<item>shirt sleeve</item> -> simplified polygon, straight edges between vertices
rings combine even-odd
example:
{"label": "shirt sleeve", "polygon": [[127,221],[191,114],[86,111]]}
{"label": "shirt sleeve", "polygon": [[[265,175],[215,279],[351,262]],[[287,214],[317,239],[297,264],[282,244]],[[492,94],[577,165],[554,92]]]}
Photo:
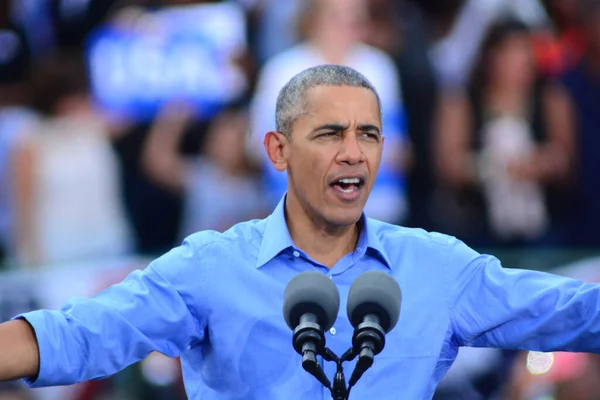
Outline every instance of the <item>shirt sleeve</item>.
{"label": "shirt sleeve", "polygon": [[40,368],[37,378],[24,380],[31,387],[67,385],[89,380],[100,379],[114,374],[128,366],[145,358],[149,353],[156,351],[175,358],[191,345],[203,339],[205,319],[198,307],[188,307],[192,303],[190,295],[197,288],[186,287],[184,282],[190,281],[191,268],[197,268],[196,253],[191,244],[187,242],[152,262],[145,270],[133,272],[122,282],[109,288],[89,299],[76,298],[69,301],[60,311],[40,310],[16,316],[27,320],[35,331],[40,351]]}
{"label": "shirt sleeve", "polygon": [[600,352],[600,285],[587,283],[553,274],[530,270],[504,269],[497,258],[479,254],[457,240],[450,249],[450,255],[449,304],[455,338],[459,346],[501,348],[506,349],[540,351]]}

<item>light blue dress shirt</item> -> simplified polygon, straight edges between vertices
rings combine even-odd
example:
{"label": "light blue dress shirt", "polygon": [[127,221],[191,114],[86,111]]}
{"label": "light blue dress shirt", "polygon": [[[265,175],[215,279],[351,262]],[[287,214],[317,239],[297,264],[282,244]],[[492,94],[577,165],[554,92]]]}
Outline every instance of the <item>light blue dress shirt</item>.
{"label": "light blue dress shirt", "polygon": [[[192,235],[182,245],[151,263],[145,270],[134,272],[121,283],[108,289],[91,299],[73,299],[60,311],[36,311],[22,315],[34,327],[39,343],[41,365],[37,381],[27,383],[34,387],[67,384],[109,376],[157,351],[172,357],[180,356],[187,393],[191,400],[232,399],[329,399],[331,394],[301,367],[301,357],[292,349],[292,333],[282,317],[283,290],[292,277],[304,271],[320,271],[333,279],[340,291],[341,305],[337,321],[326,335],[327,345],[340,356],[350,345],[353,331],[345,312],[349,286],[358,275],[369,270],[385,271],[397,279],[403,291],[402,311],[398,324],[387,336],[386,346],[352,391],[351,399],[430,399],[439,381],[452,364],[460,346],[486,346],[510,349],[600,351],[600,286],[539,272],[503,269],[496,258],[477,253],[455,238],[386,224],[363,217],[363,228],[355,251],[342,258],[331,270],[310,259],[302,250],[294,246],[286,227],[283,200],[267,219],[240,223],[224,233],[202,232]],[[332,380],[335,369],[334,363],[323,363],[326,373]],[[345,363],[345,373],[348,380],[355,363]]]}

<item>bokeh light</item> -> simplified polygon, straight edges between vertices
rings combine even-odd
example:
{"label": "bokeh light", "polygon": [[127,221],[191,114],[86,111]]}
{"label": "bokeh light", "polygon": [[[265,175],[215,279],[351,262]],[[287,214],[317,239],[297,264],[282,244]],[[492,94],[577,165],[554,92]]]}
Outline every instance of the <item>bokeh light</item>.
{"label": "bokeh light", "polygon": [[532,374],[537,375],[541,375],[549,372],[553,365],[554,361],[554,353],[549,353],[530,351],[527,356],[526,367],[528,371]]}

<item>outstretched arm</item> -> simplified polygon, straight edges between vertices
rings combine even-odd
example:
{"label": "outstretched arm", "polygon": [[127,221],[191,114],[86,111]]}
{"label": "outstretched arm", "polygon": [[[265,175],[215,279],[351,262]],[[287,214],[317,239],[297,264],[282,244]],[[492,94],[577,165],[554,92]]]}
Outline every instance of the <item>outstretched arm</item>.
{"label": "outstretched arm", "polygon": [[39,368],[39,351],[35,334],[31,326],[25,320],[19,319],[12,321],[0,324],[0,381],[4,381],[25,378],[35,379]]}
{"label": "outstretched arm", "polygon": [[600,352],[600,285],[586,283],[557,275],[530,270],[504,269],[496,258],[478,254],[457,240],[450,253],[465,267],[456,269],[449,280],[450,312],[456,339],[459,345],[474,347],[489,347],[541,351]]}
{"label": "outstretched arm", "polygon": [[[199,277],[200,264],[192,244],[187,243],[175,249],[151,263],[145,270],[132,272],[122,283],[112,286],[91,299],[73,299],[60,311],[41,310],[21,315],[27,322],[17,320],[2,326],[0,333],[0,351],[6,350],[15,360],[7,362],[3,352],[0,356],[0,380],[25,377],[28,384],[35,387],[65,385],[107,377],[144,358],[154,350],[174,358],[191,345],[203,339],[205,320],[201,305],[197,294],[202,292],[201,279],[190,280],[190,276]],[[27,321],[32,326],[35,334],[28,328]],[[36,348],[36,337],[39,353]]]}

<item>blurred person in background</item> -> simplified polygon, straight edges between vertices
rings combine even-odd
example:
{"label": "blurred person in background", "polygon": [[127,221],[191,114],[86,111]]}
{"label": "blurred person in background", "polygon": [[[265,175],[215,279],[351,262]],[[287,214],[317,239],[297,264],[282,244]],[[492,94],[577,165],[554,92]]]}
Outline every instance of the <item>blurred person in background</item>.
{"label": "blurred person in background", "polygon": [[575,115],[576,125],[576,179],[568,215],[568,223],[564,237],[566,244],[574,246],[600,246],[600,234],[597,229],[600,224],[600,180],[598,176],[600,169],[600,94],[600,0],[578,0],[579,14],[583,23],[587,46],[586,51],[581,61],[562,76],[560,81],[566,90],[570,103]]}
{"label": "blurred person in background", "polygon": [[[160,254],[180,242],[180,233],[186,229],[179,224],[185,220],[184,216],[186,205],[182,190],[171,190],[171,184],[158,183],[144,167],[143,154],[152,127],[163,124],[153,120],[159,115],[166,115],[171,112],[159,109],[169,104],[172,99],[162,98],[156,115],[152,115],[149,119],[133,117],[118,122],[117,127],[122,133],[112,142],[119,159],[125,205],[136,236],[136,252],[143,254]],[[107,25],[114,24],[127,30],[134,30],[138,28],[142,31],[136,38],[145,38],[144,21],[148,22],[152,18],[145,18],[155,12],[174,10],[170,6],[182,6],[192,3],[216,3],[226,3],[235,8],[235,2],[171,0],[152,0],[136,1],[121,1],[110,16]],[[206,140],[210,123],[213,116],[200,115],[196,114],[190,115],[177,142],[178,157],[195,158]],[[242,66],[242,70],[249,82],[252,75],[252,63],[248,54],[237,53],[231,63]],[[124,67],[120,70],[120,64],[116,67],[117,73],[128,74],[139,65],[144,65],[144,61],[129,53],[123,60]],[[177,65],[162,52],[157,57],[168,66],[168,74],[186,76],[183,66]],[[237,31],[237,18],[229,25],[227,18],[220,14],[218,21],[211,21],[215,29]],[[147,87],[138,81],[132,83],[127,89],[137,91],[136,96],[143,98]],[[199,86],[206,77],[201,64],[194,64],[193,69],[200,72],[200,77],[193,77]],[[220,31],[212,32],[210,27],[203,32],[216,38],[231,37],[229,33]],[[182,25],[183,35],[195,27],[189,25],[189,18]],[[159,74],[153,88],[156,92],[158,86],[165,81]],[[161,43],[165,38],[159,35],[157,42]],[[209,74],[215,72],[208,66]],[[124,82],[126,87],[131,82]],[[101,69],[102,65],[94,66]],[[163,47],[157,46],[163,52]]]}
{"label": "blurred person in background", "polygon": [[404,108],[400,90],[399,74],[391,58],[383,51],[363,43],[369,24],[367,17],[367,2],[363,0],[310,0],[305,3],[300,23],[305,41],[277,55],[268,61],[261,71],[251,106],[251,135],[248,149],[252,158],[264,166],[263,179],[268,206],[273,207],[280,199],[287,187],[287,176],[276,171],[269,163],[261,147],[263,132],[274,129],[275,100],[279,91],[289,79],[304,69],[323,63],[347,65],[356,69],[367,77],[377,89],[381,97],[386,135],[386,142],[380,174],[367,204],[367,211],[375,218],[394,223],[404,221],[408,212],[407,207],[404,171],[407,149]]}
{"label": "blurred person in background", "polygon": [[[410,155],[406,171],[410,214],[404,225],[432,230],[434,226],[430,218],[431,194],[433,187],[433,175],[431,157],[431,144],[435,113],[439,92],[439,85],[437,81],[434,66],[429,53],[433,41],[431,33],[432,27],[431,16],[424,11],[422,1],[370,0],[369,5],[370,23],[365,42],[390,54],[400,74],[401,80],[400,90],[406,114],[406,130],[410,145]],[[437,12],[446,12],[445,5],[437,4]]]}
{"label": "blurred person in background", "polygon": [[34,73],[34,106],[40,114],[39,120],[28,131],[15,149],[13,169],[15,203],[17,207],[16,238],[17,262],[32,265],[74,261],[103,259],[127,254],[131,247],[128,227],[120,201],[116,159],[109,142],[108,133],[103,121],[94,112],[89,98],[85,68],[81,55],[59,52],[39,62]]}
{"label": "blurred person in background", "polygon": [[12,188],[10,162],[15,143],[30,122],[35,118],[35,114],[28,107],[30,97],[29,76],[28,72],[31,65],[31,52],[29,43],[24,33],[12,19],[12,9],[9,1],[0,1],[0,270],[4,265],[7,255],[13,247],[14,215],[15,211],[11,196]]}
{"label": "blurred person in background", "polygon": [[180,155],[177,149],[183,133],[193,117],[193,111],[183,103],[173,103],[162,111],[152,126],[142,154],[143,167],[151,179],[169,190],[183,193],[185,205],[181,223],[182,228],[179,236],[181,240],[193,233],[204,230],[224,231],[237,223],[262,216],[267,212],[262,203],[259,182],[255,180],[246,158],[245,147],[247,127],[247,111],[240,106],[231,106],[220,113],[211,121],[202,151],[199,147],[197,155],[189,157]]}
{"label": "blurred person in background", "polygon": [[572,116],[564,92],[554,85],[546,84],[537,79],[529,28],[516,20],[506,20],[492,28],[482,48],[481,61],[469,86],[464,90],[446,90],[441,103],[439,121],[434,148],[434,158],[440,183],[436,197],[438,215],[442,230],[473,241],[477,245],[504,245],[536,242],[549,232],[551,214],[546,189],[569,184],[572,172],[573,136]]}
{"label": "blurred person in background", "polygon": [[515,18],[524,21],[529,27],[536,27],[543,26],[547,21],[547,16],[539,0],[444,0],[439,6],[437,1],[429,0],[419,0],[423,4],[427,4],[430,10],[440,8],[446,12],[440,14],[444,19],[436,21],[435,37],[430,52],[440,84],[446,88],[455,88],[467,85],[470,77],[478,63],[478,56],[490,28],[498,22],[508,17]]}

